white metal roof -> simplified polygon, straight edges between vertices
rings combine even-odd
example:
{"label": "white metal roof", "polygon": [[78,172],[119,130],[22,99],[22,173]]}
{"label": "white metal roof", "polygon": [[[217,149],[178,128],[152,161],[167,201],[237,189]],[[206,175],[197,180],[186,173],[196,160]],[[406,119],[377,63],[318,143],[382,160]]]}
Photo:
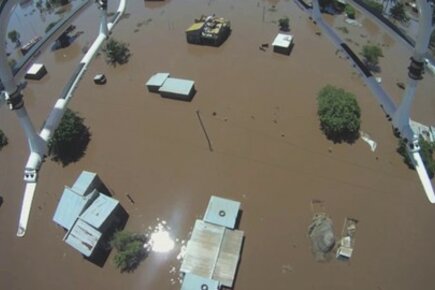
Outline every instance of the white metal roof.
{"label": "white metal roof", "polygon": [[186,273],[190,273],[208,279],[219,281],[220,284],[226,287],[232,287],[238,264],[244,234],[242,231],[225,229],[225,227],[216,225],[200,220],[196,220],[192,235],[187,244],[185,255],[179,272]]}
{"label": "white metal roof", "polygon": [[168,78],[159,89],[159,92],[167,93],[171,93],[181,95],[186,95],[186,96],[190,94],[194,85],[194,81],[190,80],[181,79],[173,78]]}
{"label": "white metal roof", "polygon": [[206,212],[205,211],[204,221],[223,226],[232,229],[234,228],[236,223],[239,212],[240,206],[240,202],[227,199],[216,196],[211,196]]}
{"label": "white metal roof", "polygon": [[43,64],[36,63],[32,65],[27,72],[27,74],[34,75],[38,74],[39,71],[45,68]]}
{"label": "white metal roof", "polygon": [[146,86],[157,86],[159,87],[163,85],[163,84],[167,79],[170,75],[169,73],[156,73],[147,81]]}
{"label": "white metal roof", "polygon": [[218,290],[219,288],[219,282],[215,280],[202,277],[194,274],[188,273],[184,276],[183,283],[182,282],[181,290]]}
{"label": "white metal roof", "polygon": [[65,242],[80,252],[87,257],[91,256],[95,248],[96,247],[101,236],[101,233],[85,222],[79,219],[78,219],[71,229],[72,230],[68,231],[64,238]]}
{"label": "white metal roof", "polygon": [[99,229],[101,226],[107,219],[115,209],[120,202],[110,197],[100,193],[99,195],[85,211],[81,214],[80,219],[86,222],[91,225],[97,229]]}
{"label": "white metal roof", "polygon": [[288,34],[278,33],[278,34],[275,38],[272,44],[272,46],[276,46],[288,48],[291,44],[292,42],[293,36]]}

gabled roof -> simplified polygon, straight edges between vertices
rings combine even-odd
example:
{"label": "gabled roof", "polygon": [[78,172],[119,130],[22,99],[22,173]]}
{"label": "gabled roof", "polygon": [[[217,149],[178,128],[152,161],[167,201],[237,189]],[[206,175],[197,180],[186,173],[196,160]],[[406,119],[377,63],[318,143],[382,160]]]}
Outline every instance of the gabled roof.
{"label": "gabled roof", "polygon": [[102,234],[95,229],[90,225],[83,221],[78,219],[71,229],[72,230],[68,231],[64,238],[65,242],[80,252],[87,257],[91,256],[100,239]]}
{"label": "gabled roof", "polygon": [[100,194],[85,211],[81,214],[80,219],[97,229],[99,229],[106,220],[115,209],[120,202],[116,200],[103,194]]}
{"label": "gabled roof", "polygon": [[70,188],[69,187],[65,187],[53,217],[53,221],[68,230],[72,227],[75,221],[82,212],[86,207],[98,194],[96,191],[84,196],[79,194]]}

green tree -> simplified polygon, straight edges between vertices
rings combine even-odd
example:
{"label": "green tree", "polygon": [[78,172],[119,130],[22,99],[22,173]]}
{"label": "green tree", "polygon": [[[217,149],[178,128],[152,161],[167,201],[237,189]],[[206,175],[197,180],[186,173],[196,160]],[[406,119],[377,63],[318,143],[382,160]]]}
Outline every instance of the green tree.
{"label": "green tree", "polygon": [[134,270],[147,255],[147,251],[144,247],[147,240],[144,235],[135,234],[124,231],[117,231],[114,235],[110,243],[112,247],[118,251],[114,257],[114,262],[117,267],[123,272],[125,271],[129,272]]}
{"label": "green tree", "polygon": [[129,49],[127,44],[116,40],[111,38],[107,42],[104,48],[103,47],[103,51],[105,54],[106,58],[106,62],[111,65],[116,66],[116,64],[120,64],[121,65],[127,63],[131,54],[130,53]]}
{"label": "green tree", "polygon": [[375,12],[381,14],[383,10],[383,4],[378,2],[374,0],[363,0],[363,2],[365,2],[367,6],[371,8]]}
{"label": "green tree", "polygon": [[354,95],[340,88],[328,85],[320,90],[317,98],[318,108],[318,114],[321,128],[327,138],[335,142],[340,142],[344,141],[350,143],[354,142],[359,136],[361,110]]}
{"label": "green tree", "polygon": [[49,150],[49,154],[55,162],[61,162],[63,166],[67,165],[78,160],[83,156],[88,144],[90,140],[90,136],[89,128],[83,124],[84,119],[71,110],[67,108],[63,117],[53,136],[48,144]]}
{"label": "green tree", "polygon": [[0,128],[0,150],[1,152],[2,148],[8,144],[8,139],[2,130]]}
{"label": "green tree", "polygon": [[11,30],[13,31],[8,32],[8,37],[12,43],[16,44],[17,47],[21,44],[20,39],[20,33],[15,30]]}
{"label": "green tree", "polygon": [[[420,136],[419,140],[420,150],[420,154],[425,167],[428,174],[429,178],[433,178],[435,174],[435,161],[434,157],[435,147],[435,143],[432,143],[425,140]],[[403,158],[404,163],[411,169],[415,169],[414,165],[411,159],[408,154],[406,147],[407,146],[403,139],[399,139],[399,143],[397,151]]]}
{"label": "green tree", "polygon": [[362,50],[362,54],[365,59],[366,63],[372,66],[376,66],[378,64],[379,58],[379,57],[383,57],[383,53],[381,48],[379,46],[375,45],[364,45]]}
{"label": "green tree", "polygon": [[354,8],[350,4],[346,4],[345,8],[345,12],[348,18],[352,19],[356,19],[355,18],[356,13]]}
{"label": "green tree", "polygon": [[405,11],[405,5],[401,2],[396,2],[396,3],[390,10],[390,12],[393,18],[401,22],[405,23],[409,21],[409,17],[407,15]]}
{"label": "green tree", "polygon": [[281,31],[289,31],[289,19],[286,15],[285,17],[280,18],[278,22],[279,27]]}

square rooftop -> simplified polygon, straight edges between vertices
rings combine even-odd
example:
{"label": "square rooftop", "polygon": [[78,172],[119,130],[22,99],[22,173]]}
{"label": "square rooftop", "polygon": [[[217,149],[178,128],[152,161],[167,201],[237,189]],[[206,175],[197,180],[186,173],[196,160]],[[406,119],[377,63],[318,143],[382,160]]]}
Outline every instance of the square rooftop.
{"label": "square rooftop", "polygon": [[189,96],[194,86],[194,81],[190,80],[181,79],[175,78],[168,78],[160,88],[159,91],[161,93],[168,93]]}
{"label": "square rooftop", "polygon": [[146,86],[154,86],[161,87],[166,80],[167,80],[170,75],[169,73],[156,73],[147,81]]}
{"label": "square rooftop", "polygon": [[205,211],[204,221],[218,225],[226,227],[230,229],[234,229],[238,216],[240,208],[240,202],[215,196],[211,196],[206,212]]}
{"label": "square rooftop", "polygon": [[272,46],[276,46],[285,48],[289,48],[292,42],[293,36],[291,35],[280,33],[278,33],[278,34],[275,38],[272,44]]}

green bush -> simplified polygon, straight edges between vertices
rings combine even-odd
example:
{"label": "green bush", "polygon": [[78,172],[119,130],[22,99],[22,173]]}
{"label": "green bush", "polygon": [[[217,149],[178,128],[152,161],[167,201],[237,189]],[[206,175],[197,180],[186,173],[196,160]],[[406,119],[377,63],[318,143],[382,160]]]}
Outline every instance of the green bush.
{"label": "green bush", "polygon": [[8,38],[9,38],[11,42],[16,44],[16,46],[19,46],[20,44],[20,33],[15,30],[11,30],[13,31],[8,32]]}
{"label": "green bush", "polygon": [[[435,161],[434,157],[435,147],[435,143],[431,143],[425,140],[420,136],[419,140],[420,150],[420,154],[423,162],[426,168],[429,178],[433,178],[435,174]],[[403,139],[399,139],[399,143],[397,151],[403,158],[404,163],[411,169],[415,169],[414,165],[406,150],[406,144]]]}
{"label": "green bush", "polygon": [[340,142],[344,141],[350,143],[354,142],[359,137],[360,121],[360,114],[361,116],[360,108],[355,97],[352,93],[347,92],[342,89],[327,85],[326,87],[322,88],[317,97],[318,107],[318,114],[321,128],[327,138],[335,142]]}
{"label": "green bush", "polygon": [[350,4],[346,4],[345,8],[345,12],[348,18],[353,19],[355,19],[355,16],[356,14],[355,10]]}
{"label": "green bush", "polygon": [[381,14],[383,10],[383,6],[382,3],[380,3],[374,0],[363,0],[363,2],[364,2],[371,8],[376,12]]}
{"label": "green bush", "polygon": [[90,140],[90,133],[88,128],[83,123],[84,119],[68,108],[67,108],[61,121],[53,136],[48,144],[49,149],[49,153],[54,161],[61,162],[65,166],[72,162],[76,161],[82,157]]}
{"label": "green bush", "polygon": [[128,45],[122,42],[118,41],[114,39],[109,39],[103,49],[103,51],[105,54],[106,58],[106,62],[111,65],[116,66],[116,64],[123,64],[128,62],[130,56],[130,52],[128,48]]}
{"label": "green bush", "polygon": [[407,15],[405,11],[405,6],[403,3],[399,2],[397,2],[390,10],[390,12],[393,18],[401,22],[405,23],[409,21],[409,17]]}
{"label": "green bush", "polygon": [[289,31],[289,19],[286,15],[285,17],[280,18],[278,22],[279,27],[281,31]]}
{"label": "green bush", "polygon": [[112,247],[118,251],[114,257],[114,263],[122,272],[126,271],[128,272],[132,271],[137,268],[141,261],[146,257],[147,251],[144,247],[146,240],[145,236],[131,233],[124,231],[117,231],[114,235],[110,243]]}
{"label": "green bush", "polygon": [[8,140],[6,136],[2,130],[0,130],[0,150],[2,150],[2,148],[8,144]]}
{"label": "green bush", "polygon": [[383,57],[383,52],[381,48],[379,46],[375,45],[364,45],[362,50],[362,54],[365,59],[366,63],[370,65],[375,66],[378,64],[379,58],[379,57]]}

